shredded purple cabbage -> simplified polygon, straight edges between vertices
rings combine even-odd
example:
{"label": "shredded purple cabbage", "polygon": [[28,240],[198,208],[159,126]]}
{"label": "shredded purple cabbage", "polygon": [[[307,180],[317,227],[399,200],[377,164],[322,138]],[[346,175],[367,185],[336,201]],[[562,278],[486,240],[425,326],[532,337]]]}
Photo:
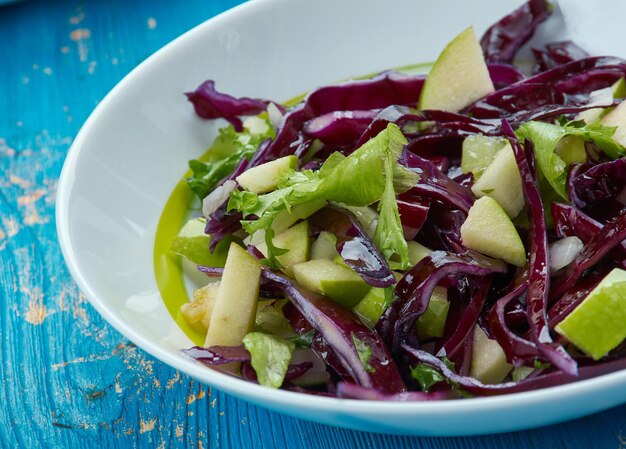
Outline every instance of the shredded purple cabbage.
{"label": "shredded purple cabbage", "polygon": [[345,209],[327,207],[316,214],[310,219],[312,223],[318,223],[337,236],[337,249],[345,264],[357,272],[367,284],[377,287],[389,287],[395,283],[395,278],[386,260],[365,232],[355,216],[349,211]]}
{"label": "shredded purple cabbage", "polygon": [[516,83],[524,79],[525,77],[524,73],[519,69],[513,65],[505,63],[492,63],[488,65],[490,77],[496,89],[497,90]]}
{"label": "shredded purple cabbage", "polygon": [[397,352],[401,344],[407,337],[416,320],[426,311],[433,290],[442,279],[452,274],[461,274],[483,276],[506,270],[503,264],[475,253],[471,254],[456,255],[440,251],[435,251],[423,259],[403,276],[396,286],[395,291],[396,298],[377,323],[376,329],[393,352]]}
{"label": "shredded purple cabbage", "polygon": [[421,363],[431,366],[441,373],[446,379],[461,389],[471,394],[481,396],[490,396],[514,393],[561,385],[597,376],[626,368],[626,359],[594,364],[580,368],[576,376],[563,371],[553,371],[529,377],[518,382],[513,381],[497,384],[485,384],[472,377],[458,375],[448,368],[443,361],[425,351],[415,349],[406,345],[402,345],[403,352],[415,363]]}
{"label": "shredded purple cabbage", "polygon": [[266,100],[261,100],[244,97],[238,98],[216,91],[214,80],[207,80],[201,84],[198,88],[191,92],[185,94],[194,107],[196,114],[203,119],[211,119],[224,118],[232,124],[236,131],[243,131],[243,126],[240,116],[251,115],[257,115],[265,111],[269,102]]}
{"label": "shredded purple cabbage", "polygon": [[526,152],[517,140],[507,121],[503,119],[503,129],[513,149],[518,167],[522,180],[522,188],[528,209],[530,224],[529,237],[530,241],[529,262],[529,285],[527,293],[527,315],[533,341],[550,362],[568,374],[576,375],[578,366],[561,345],[553,342],[547,322],[547,304],[550,291],[549,258],[545,216],[541,196],[538,188],[533,153],[528,147]]}
{"label": "shredded purple cabbage", "polygon": [[600,232],[596,233],[584,247],[580,254],[575,259],[567,268],[565,272],[557,281],[551,293],[552,298],[559,298],[572,285],[582,276],[585,271],[598,263],[605,256],[615,248],[621,245],[626,238],[626,210],[623,210],[617,217],[607,222]]}
{"label": "shredded purple cabbage", "polygon": [[595,218],[604,221],[614,217],[625,207],[626,201],[626,158],[621,158],[612,161],[598,164],[590,167],[586,170],[577,173],[570,181],[570,198],[574,206]]}
{"label": "shredded purple cabbage", "polygon": [[542,72],[563,64],[582,59],[588,58],[590,55],[584,50],[571,41],[563,41],[561,42],[555,42],[547,44],[545,50],[533,48],[532,51],[537,62],[535,72]]}
{"label": "shredded purple cabbage", "polygon": [[[598,361],[572,349],[565,337],[554,334],[555,326],[568,316],[615,267],[626,269],[626,159],[598,152],[599,141],[586,144],[587,162],[559,168],[570,201],[558,202],[547,185],[545,148],[528,137],[522,146],[513,131],[530,120],[558,125],[576,120],[577,112],[618,105],[619,101],[596,93],[626,76],[626,61],[616,57],[593,57],[571,41],[555,42],[531,50],[536,60],[531,77],[514,64],[515,56],[552,12],[547,0],[530,0],[486,30],[480,41],[494,91],[457,112],[417,109],[426,76],[386,71],[368,79],[353,80],[314,89],[298,104],[288,109],[278,104],[268,112],[275,129],[275,137],[260,143],[249,160],[244,159],[218,185],[258,166],[294,154],[300,170],[319,170],[334,152],[347,156],[394,123],[408,141],[397,162],[420,176],[418,182],[396,197],[397,214],[383,215],[386,196],[365,215],[389,227],[389,241],[405,238],[414,266],[407,268],[392,256],[387,259],[373,241],[380,242],[376,223],[368,223],[348,205],[330,204],[305,219],[309,221],[311,240],[324,230],[338,239],[322,256],[351,268],[372,289],[353,311],[299,285],[288,265],[280,270],[263,267],[259,298],[288,299],[280,311],[299,346],[309,348],[323,363],[324,385],[304,389],[294,383],[319,369],[317,362],[291,363],[281,389],[348,399],[387,401],[425,401],[508,394],[559,385],[626,368],[626,342]],[[508,139],[521,177],[525,208],[514,221],[528,256],[528,264],[519,268],[474,252],[470,241],[463,239],[461,229],[477,198],[471,188],[481,172],[466,169],[464,139],[478,135]],[[186,96],[202,119],[224,118],[242,132],[242,116],[265,113],[270,102],[262,99],[238,98],[218,92],[210,79]],[[474,330],[479,328],[500,345],[508,363],[533,369],[529,376],[516,383],[510,373],[498,384],[486,384],[473,377]],[[257,383],[257,375],[243,346],[232,347],[216,346],[207,348],[195,347],[182,351],[199,362],[214,367],[233,362],[241,363],[241,378]],[[211,235],[211,250],[226,236],[244,238],[241,213],[223,204],[208,217],[205,232]],[[434,287],[447,288],[448,312],[437,336],[417,332],[416,323],[429,309]],[[550,273],[550,245],[565,237],[578,237],[584,246],[563,269]],[[225,269],[201,266],[197,269],[211,277],[221,277]],[[249,244],[248,253],[263,261],[261,251]]]}
{"label": "shredded purple cabbage", "polygon": [[[322,296],[306,290],[296,284],[288,278],[266,269],[262,272],[264,277],[281,285],[286,295],[314,329],[318,331],[325,341],[333,350],[345,370],[359,385],[369,388],[374,388],[386,394],[394,394],[407,390],[396,365],[379,335],[365,326],[352,311]],[[370,349],[370,356],[365,364],[360,360],[355,341],[360,341]]]}
{"label": "shredded purple cabbage", "polygon": [[551,10],[549,3],[545,0],[530,0],[490,27],[484,34],[481,39],[481,44],[486,61],[490,63],[511,63],[517,52],[532,36],[535,30],[540,23],[547,19]]}

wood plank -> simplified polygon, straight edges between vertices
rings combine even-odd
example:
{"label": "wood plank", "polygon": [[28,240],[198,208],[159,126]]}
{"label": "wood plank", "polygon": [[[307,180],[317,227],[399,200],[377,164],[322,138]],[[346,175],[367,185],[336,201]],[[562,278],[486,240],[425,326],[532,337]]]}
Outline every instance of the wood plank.
{"label": "wood plank", "polygon": [[201,385],[140,351],[105,323],[78,292],[64,264],[55,238],[54,205],[56,182],[72,138],[95,105],[120,78],[160,46],[205,19],[236,4],[238,0],[172,2],[164,0],[107,1],[41,0],[0,7],[0,57],[4,64],[0,72],[0,223],[0,402],[0,447],[43,448],[249,448],[437,448],[549,448],[626,447],[626,406],[562,425],[511,434],[473,438],[416,438],[356,432],[303,421],[253,406]]}

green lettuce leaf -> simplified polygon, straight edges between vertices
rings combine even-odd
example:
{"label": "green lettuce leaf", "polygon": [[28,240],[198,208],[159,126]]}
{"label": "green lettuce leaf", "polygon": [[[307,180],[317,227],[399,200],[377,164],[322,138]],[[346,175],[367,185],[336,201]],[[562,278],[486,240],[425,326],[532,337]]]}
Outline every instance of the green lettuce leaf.
{"label": "green lettuce leaf", "polygon": [[[391,239],[381,239],[390,254],[398,253],[402,258],[403,249],[396,241],[399,220],[394,219],[398,213],[395,201],[391,201],[392,196],[409,188],[417,182],[419,176],[399,164],[397,160],[407,142],[397,125],[389,123],[388,127],[351,154],[345,157],[338,153],[331,155],[319,171],[288,172],[279,183],[279,189],[262,195],[236,190],[232,192],[228,206],[229,210],[237,209],[245,216],[255,215],[257,220],[243,220],[242,225],[245,231],[251,235],[260,230],[266,230],[266,241],[271,238],[271,224],[280,212],[310,201],[319,200],[341,203],[350,206],[367,206],[386,198],[384,208],[387,215],[385,223],[380,232],[391,233]],[[386,181],[391,177],[391,185]],[[271,247],[268,243],[268,247],[271,255]]]}
{"label": "green lettuce leaf", "polygon": [[556,193],[564,200],[568,200],[566,187],[567,181],[567,165],[555,152],[557,145],[562,138],[568,136],[579,136],[587,141],[595,143],[607,156],[614,159],[624,155],[625,149],[611,137],[617,128],[602,125],[598,123],[587,125],[581,121],[566,123],[562,126],[536,121],[528,121],[518,128],[516,134],[522,143],[528,138],[533,144],[537,165],[542,175]]}
{"label": "green lettuce leaf", "polygon": [[284,315],[281,308],[290,300],[286,299],[282,299],[280,300],[264,300],[258,302],[254,330],[270,333],[282,337],[289,337],[293,336],[294,332],[289,322]]}
{"label": "green lettuce leaf", "polygon": [[206,220],[203,218],[192,218],[182,228],[172,242],[170,249],[173,252],[186,258],[193,263],[197,265],[203,265],[215,267],[223,267],[225,263],[230,243],[236,239],[231,236],[229,236],[220,241],[213,252],[208,251],[211,239],[210,235],[205,234]]}
{"label": "green lettuce leaf", "polygon": [[243,340],[244,347],[251,355],[251,363],[257,375],[258,381],[262,385],[274,388],[279,388],[282,384],[295,348],[295,343],[276,336],[260,332],[251,332],[246,335]]}
{"label": "green lettuce leaf", "polygon": [[210,157],[209,161],[197,160],[190,160],[189,164],[192,174],[187,180],[189,187],[200,200],[207,196],[220,180],[232,173],[242,159],[250,159],[262,141],[274,137],[274,131],[267,121],[268,126],[264,128],[255,127],[257,131],[261,129],[262,133],[253,133],[246,129],[238,134],[231,125],[220,129],[218,135],[209,151]]}
{"label": "green lettuce leaf", "polygon": [[397,205],[394,187],[394,183],[393,166],[394,162],[391,158],[386,158],[384,165],[386,180],[386,185],[381,199],[379,203],[379,215],[373,240],[375,244],[379,249],[388,261],[394,255],[398,255],[400,259],[399,269],[405,270],[409,267],[408,246],[403,234],[403,230]]}
{"label": "green lettuce leaf", "polygon": [[420,385],[423,392],[428,392],[431,387],[436,384],[447,380],[439,371],[429,365],[421,363],[410,369],[412,370],[410,372],[412,378],[416,380]]}

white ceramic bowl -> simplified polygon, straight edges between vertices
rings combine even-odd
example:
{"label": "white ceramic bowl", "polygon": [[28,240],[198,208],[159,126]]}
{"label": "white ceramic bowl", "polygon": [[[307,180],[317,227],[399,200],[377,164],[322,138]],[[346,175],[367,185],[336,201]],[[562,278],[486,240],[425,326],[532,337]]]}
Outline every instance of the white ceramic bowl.
{"label": "white ceramic bowl", "polygon": [[[68,154],[58,187],[57,220],[59,239],[66,262],[80,288],[95,307],[116,329],[153,356],[201,381],[262,406],[310,420],[369,431],[427,435],[453,435],[501,432],[553,423],[595,412],[626,401],[626,370],[575,384],[509,396],[426,403],[388,403],[333,399],[273,390],[222,375],[181,356],[179,348],[191,345],[169,316],[157,289],[153,268],[154,231],[166,200],[186,169],[187,161],[200,155],[212,140],[217,125],[197,119],[182,93],[191,90],[208,77],[216,80],[218,88],[229,93],[283,100],[322,84],[383,69],[434,60],[445,43],[472,23],[479,34],[490,24],[513,9],[522,0],[483,0],[474,2],[397,0],[393,2],[274,0],[258,0],[236,8],[197,27],[155,54],[130,74],[100,103],[80,132]],[[535,38],[560,37],[562,23],[555,19]]]}

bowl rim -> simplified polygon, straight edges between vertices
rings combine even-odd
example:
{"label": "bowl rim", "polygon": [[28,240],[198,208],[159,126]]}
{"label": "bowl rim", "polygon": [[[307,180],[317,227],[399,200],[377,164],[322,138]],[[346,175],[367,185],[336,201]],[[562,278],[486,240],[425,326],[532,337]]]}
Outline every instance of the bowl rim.
{"label": "bowl rim", "polygon": [[123,93],[126,84],[143,75],[156,61],[174,51],[180,42],[203,32],[208,28],[235,20],[244,15],[251,14],[262,5],[275,5],[294,0],[258,0],[240,4],[205,21],[179,36],[155,52],[121,79],[94,109],[80,129],[67,154],[58,182],[55,217],[58,239],[63,257],[73,279],[91,304],[106,321],[125,337],[152,356],[172,367],[200,381],[237,397],[268,405],[274,404],[291,406],[306,398],[306,407],[322,411],[351,412],[357,408],[364,413],[393,413],[399,415],[443,415],[476,412],[487,409],[515,409],[545,402],[601,392],[626,384],[626,369],[562,385],[543,388],[536,390],[486,397],[476,397],[459,400],[425,401],[384,401],[349,399],[311,395],[285,390],[268,388],[211,369],[191,359],[187,361],[169,353],[125,323],[92,288],[87,278],[82,274],[69,229],[69,196],[73,186],[73,175],[86,137],[97,124],[101,114],[117,96]]}

